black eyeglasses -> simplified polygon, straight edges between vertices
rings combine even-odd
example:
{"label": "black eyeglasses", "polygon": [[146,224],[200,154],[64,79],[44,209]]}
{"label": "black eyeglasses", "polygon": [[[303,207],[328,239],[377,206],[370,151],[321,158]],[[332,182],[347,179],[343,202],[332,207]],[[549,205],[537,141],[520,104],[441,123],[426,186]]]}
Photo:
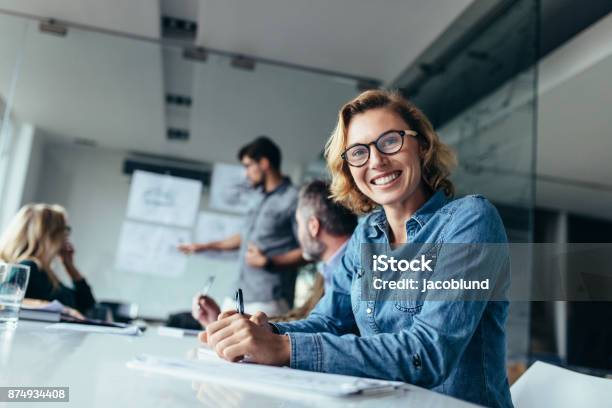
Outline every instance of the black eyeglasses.
{"label": "black eyeglasses", "polygon": [[386,155],[391,155],[400,151],[404,142],[404,136],[408,135],[417,136],[417,132],[410,130],[389,130],[381,135],[373,142],[366,144],[355,144],[344,151],[341,155],[342,159],[346,161],[350,165],[354,167],[361,167],[367,163],[370,157],[370,145],[374,145],[379,152]]}

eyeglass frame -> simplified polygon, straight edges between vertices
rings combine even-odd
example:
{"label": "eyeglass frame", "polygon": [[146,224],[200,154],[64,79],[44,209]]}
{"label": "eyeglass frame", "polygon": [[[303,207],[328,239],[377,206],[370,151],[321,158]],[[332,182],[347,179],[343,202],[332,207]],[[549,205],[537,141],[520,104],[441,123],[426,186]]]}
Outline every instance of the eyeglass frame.
{"label": "eyeglass frame", "polygon": [[[410,129],[402,130],[396,130],[392,129],[385,132],[380,135],[373,141],[369,143],[358,143],[353,145],[348,148],[341,154],[341,158],[350,166],[360,168],[367,164],[371,156],[371,151],[370,146],[374,145],[377,150],[382,154],[387,155],[393,155],[398,153],[402,149],[404,142],[404,136],[409,135],[414,137],[418,136],[418,132]],[[401,138],[401,143],[397,151],[390,153],[383,152],[378,146],[379,140],[390,133],[398,133]],[[346,156],[348,151],[358,146],[365,146],[368,152],[368,156],[364,163],[360,165],[355,165],[350,163]]]}

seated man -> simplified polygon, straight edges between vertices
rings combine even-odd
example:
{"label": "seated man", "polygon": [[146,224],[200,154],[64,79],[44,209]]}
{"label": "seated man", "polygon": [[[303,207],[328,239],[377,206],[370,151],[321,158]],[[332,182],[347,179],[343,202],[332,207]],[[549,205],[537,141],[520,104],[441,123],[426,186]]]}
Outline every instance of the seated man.
{"label": "seated man", "polygon": [[[284,321],[299,319],[306,317],[323,295],[324,291],[330,289],[332,280],[331,274],[344,254],[347,243],[357,224],[357,217],[347,209],[333,202],[330,198],[329,186],[324,181],[313,181],[303,186],[300,190],[297,209],[295,214],[298,227],[298,239],[305,258],[310,261],[319,262],[318,268],[319,274],[313,286],[310,297],[302,306],[294,309],[283,315],[277,317]],[[192,316],[204,327],[211,322],[216,320],[220,312],[220,308],[212,298],[196,294],[193,300],[192,309]]]}

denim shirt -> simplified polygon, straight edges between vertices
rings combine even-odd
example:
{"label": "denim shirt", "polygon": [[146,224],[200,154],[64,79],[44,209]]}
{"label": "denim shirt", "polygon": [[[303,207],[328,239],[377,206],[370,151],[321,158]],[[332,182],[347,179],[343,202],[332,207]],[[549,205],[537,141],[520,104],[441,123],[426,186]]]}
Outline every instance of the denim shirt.
{"label": "denim shirt", "polygon": [[[360,243],[389,243],[388,226],[384,212],[380,210],[372,213],[362,219],[350,240],[340,266],[333,274],[333,290],[327,292],[309,316],[304,320],[274,324],[279,333],[289,335],[291,347],[290,366],[297,369],[403,381],[482,405],[512,407],[505,367],[506,336],[504,327],[509,306],[507,301],[414,301],[412,305],[393,301],[373,301],[361,299],[361,271]],[[506,243],[507,239],[502,222],[494,206],[482,196],[474,195],[450,201],[438,190],[406,223],[408,242],[445,243]],[[458,271],[453,267],[455,259],[444,262],[437,261],[455,276],[467,275],[472,271]]]}

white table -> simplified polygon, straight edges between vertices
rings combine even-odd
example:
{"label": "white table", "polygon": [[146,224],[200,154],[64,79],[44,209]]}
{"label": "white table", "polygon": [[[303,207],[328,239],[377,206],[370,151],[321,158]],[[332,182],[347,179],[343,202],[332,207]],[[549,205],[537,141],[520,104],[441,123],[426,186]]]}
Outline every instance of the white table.
{"label": "white table", "polygon": [[[35,407],[116,407],[179,407],[183,406],[230,407],[298,407],[302,406],[373,407],[468,407],[473,405],[414,386],[407,386],[407,390],[376,396],[353,397],[346,399],[326,399],[323,404],[321,399],[310,401],[307,397],[300,401],[250,392],[223,386],[214,385],[133,370],[126,367],[126,362],[143,353],[175,358],[183,358],[197,346],[197,339],[193,337],[179,338],[160,336],[153,327],[140,337],[52,330],[45,329],[48,323],[21,321],[14,332],[0,331],[0,386],[70,386],[70,403],[35,403]],[[5,403],[5,407],[30,406],[26,403]]]}

